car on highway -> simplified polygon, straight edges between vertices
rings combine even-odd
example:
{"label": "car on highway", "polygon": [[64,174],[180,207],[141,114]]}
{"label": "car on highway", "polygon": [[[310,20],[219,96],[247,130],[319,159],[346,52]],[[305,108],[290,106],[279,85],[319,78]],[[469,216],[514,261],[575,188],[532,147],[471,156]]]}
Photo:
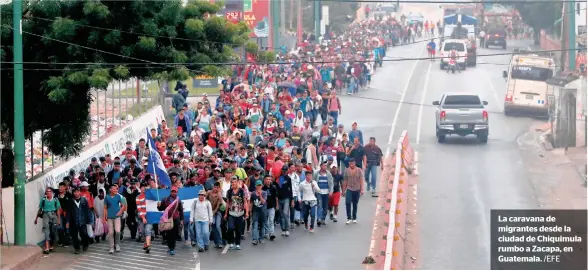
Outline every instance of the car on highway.
{"label": "car on highway", "polygon": [[467,66],[467,56],[468,54],[467,49],[467,45],[466,40],[456,39],[446,39],[441,46],[440,55],[441,58],[440,63],[440,69],[442,70],[446,68],[448,64],[449,60],[449,55],[452,49],[456,50],[458,54],[457,63],[459,68],[465,70]]}
{"label": "car on highway", "polygon": [[438,107],[435,114],[436,120],[436,136],[439,143],[444,143],[447,135],[459,135],[463,137],[470,135],[476,135],[481,143],[487,143],[489,132],[489,123],[488,112],[486,109],[487,101],[483,101],[476,93],[457,92],[455,93],[447,93],[443,95],[439,101],[434,101],[433,105]]}
{"label": "car on highway", "polygon": [[489,46],[499,46],[503,48],[504,49],[506,49],[507,45],[506,40],[506,31],[503,29],[491,29],[487,31],[485,39],[485,48],[489,48]]}

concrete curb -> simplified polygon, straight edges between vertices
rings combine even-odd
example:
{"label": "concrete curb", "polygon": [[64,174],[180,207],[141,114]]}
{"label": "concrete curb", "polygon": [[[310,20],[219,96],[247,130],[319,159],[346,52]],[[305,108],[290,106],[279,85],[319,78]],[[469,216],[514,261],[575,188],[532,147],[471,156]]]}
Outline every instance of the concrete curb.
{"label": "concrete curb", "polygon": [[2,246],[2,257],[4,263],[9,262],[6,264],[2,264],[1,269],[6,270],[26,270],[30,266],[42,256],[42,251],[41,247],[37,246],[26,246],[22,247],[16,246]]}

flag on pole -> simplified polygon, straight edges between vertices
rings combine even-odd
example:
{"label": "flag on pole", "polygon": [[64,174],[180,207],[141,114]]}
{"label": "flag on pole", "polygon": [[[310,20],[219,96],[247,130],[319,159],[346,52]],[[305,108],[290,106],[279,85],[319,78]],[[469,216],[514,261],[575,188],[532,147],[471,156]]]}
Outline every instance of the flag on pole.
{"label": "flag on pole", "polygon": [[163,162],[161,157],[155,147],[154,141],[149,132],[149,130],[147,127],[147,136],[149,148],[150,149],[149,153],[147,169],[146,169],[148,173],[154,174],[157,179],[159,183],[164,185],[167,187],[171,187],[171,181]]}
{"label": "flag on pole", "polygon": [[[163,212],[157,209],[157,202],[161,200],[170,195],[170,189],[145,189],[146,209],[147,213],[146,215],[147,223],[152,224],[158,224]],[[180,188],[177,195],[182,202],[184,209],[184,221],[188,221],[190,217],[191,207],[194,201],[198,200],[199,191],[204,188],[201,186],[196,186],[194,187]]]}

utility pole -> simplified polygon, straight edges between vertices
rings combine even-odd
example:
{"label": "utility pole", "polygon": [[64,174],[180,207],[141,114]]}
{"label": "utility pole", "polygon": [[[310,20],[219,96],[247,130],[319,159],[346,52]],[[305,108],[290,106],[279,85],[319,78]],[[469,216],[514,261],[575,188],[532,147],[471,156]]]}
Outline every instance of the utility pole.
{"label": "utility pole", "polygon": [[26,202],[25,195],[25,184],[26,180],[25,171],[25,144],[24,125],[23,72],[23,56],[22,29],[21,25],[22,21],[22,0],[12,0],[13,15],[13,50],[14,72],[14,144],[15,166],[14,199],[14,240],[15,245],[20,246],[26,245],[26,227],[25,206]]}
{"label": "utility pole", "polygon": [[285,32],[286,26],[286,17],[285,13],[286,3],[287,0],[280,0],[280,35],[284,35],[286,31]]}
{"label": "utility pole", "polygon": [[303,11],[301,1],[297,1],[297,11],[298,9],[297,16],[297,44],[301,43],[303,40],[302,41],[303,33],[303,22],[302,24],[303,16]]}
{"label": "utility pole", "polygon": [[567,31],[568,27],[568,23],[567,8],[567,4],[563,3],[562,7],[562,11],[561,32],[561,48],[563,49],[560,53],[560,66],[561,71],[567,70],[566,69],[566,59],[569,52],[568,52],[564,50],[569,48],[569,47],[567,43],[569,39],[566,36],[568,35]]}
{"label": "utility pole", "polygon": [[315,0],[313,1],[314,9],[314,22],[315,28],[314,26],[315,38],[315,39],[318,44],[319,40],[321,27],[320,28],[321,14],[321,1],[319,0]]}
{"label": "utility pole", "polygon": [[570,71],[576,70],[576,52],[575,50],[577,45],[576,42],[576,27],[575,18],[576,16],[575,11],[575,7],[576,3],[571,1],[563,4],[567,6],[567,10],[566,14],[568,17],[568,40],[567,47],[566,49],[570,50],[567,52],[568,58],[568,67]]}

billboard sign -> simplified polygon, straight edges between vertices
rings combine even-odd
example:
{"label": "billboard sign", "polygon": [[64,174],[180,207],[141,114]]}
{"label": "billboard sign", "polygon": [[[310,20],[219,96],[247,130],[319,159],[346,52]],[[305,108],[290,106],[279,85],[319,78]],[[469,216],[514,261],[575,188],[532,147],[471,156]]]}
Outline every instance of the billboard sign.
{"label": "billboard sign", "polygon": [[240,22],[242,17],[242,12],[226,12],[225,15],[226,20],[232,23],[236,23],[235,24]]}
{"label": "billboard sign", "polygon": [[262,38],[269,37],[270,28],[269,15],[269,1],[265,0],[243,0],[244,19],[250,29],[252,29],[251,37],[256,38]]}
{"label": "billboard sign", "polygon": [[210,76],[202,75],[201,76],[197,76],[193,78],[193,88],[208,88],[215,89],[219,87],[218,78]]}

